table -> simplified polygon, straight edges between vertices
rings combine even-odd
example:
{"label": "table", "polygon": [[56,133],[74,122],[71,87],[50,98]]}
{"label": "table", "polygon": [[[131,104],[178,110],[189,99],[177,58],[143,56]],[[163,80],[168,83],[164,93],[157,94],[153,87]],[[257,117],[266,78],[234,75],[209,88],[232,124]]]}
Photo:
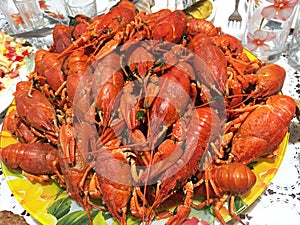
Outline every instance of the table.
{"label": "table", "polygon": [[[243,220],[246,224],[257,225],[280,225],[285,224],[296,225],[300,225],[300,125],[298,120],[294,118],[289,128],[290,136],[288,146],[282,163],[277,173],[269,186],[261,196],[248,208],[240,215]],[[24,217],[29,224],[34,225],[40,224],[32,218],[16,200],[12,194],[8,186],[0,168],[0,210],[9,210]],[[279,64],[287,70],[287,76],[282,91],[283,93],[296,99],[300,99],[300,72],[291,67],[288,63],[287,54],[284,52],[275,63]],[[0,115],[0,129],[2,124],[5,113]],[[234,221],[228,223],[232,225],[238,224]],[[220,3],[220,1],[216,1],[216,3]]]}

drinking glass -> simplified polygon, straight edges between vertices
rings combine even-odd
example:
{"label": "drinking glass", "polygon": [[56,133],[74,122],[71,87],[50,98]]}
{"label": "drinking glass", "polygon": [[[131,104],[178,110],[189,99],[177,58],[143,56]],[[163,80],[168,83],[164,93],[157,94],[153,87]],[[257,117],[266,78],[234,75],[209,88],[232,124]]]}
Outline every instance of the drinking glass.
{"label": "drinking glass", "polygon": [[298,13],[295,23],[294,29],[291,41],[289,44],[288,55],[288,61],[295,69],[299,70],[300,68],[300,10],[299,8],[297,13]]}
{"label": "drinking glass", "polygon": [[38,0],[14,0],[15,4],[23,18],[26,18],[34,29],[36,29],[42,27],[44,24],[44,17],[42,12],[39,6]]}
{"label": "drinking glass", "polygon": [[262,60],[265,61],[275,61],[278,57],[287,47],[286,43],[294,17],[296,11],[298,7],[298,0],[250,0],[248,3],[248,20],[244,36],[243,41],[244,46]]}
{"label": "drinking glass", "polygon": [[[0,9],[5,17],[9,25],[9,27],[12,33],[15,34],[24,32],[29,31],[33,29],[31,25],[27,19],[22,17],[13,0],[0,0]],[[10,31],[7,32],[10,33]]]}
{"label": "drinking glass", "polygon": [[69,15],[74,17],[75,16],[79,14],[82,14],[90,17],[94,17],[96,14],[97,13],[96,0],[84,0],[86,1],[80,0],[66,0],[67,12],[68,10]]}

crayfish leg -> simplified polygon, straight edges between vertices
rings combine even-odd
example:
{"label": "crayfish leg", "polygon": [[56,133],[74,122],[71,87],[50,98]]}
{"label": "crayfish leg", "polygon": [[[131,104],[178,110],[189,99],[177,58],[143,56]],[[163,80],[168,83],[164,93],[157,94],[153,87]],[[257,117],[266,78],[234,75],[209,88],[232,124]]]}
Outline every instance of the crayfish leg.
{"label": "crayfish leg", "polygon": [[192,203],[191,206],[192,207],[195,209],[198,209],[199,210],[206,206],[208,206],[214,202],[214,199],[210,199],[203,201],[203,202],[198,204]]}
{"label": "crayfish leg", "polygon": [[[147,201],[143,193],[141,192],[140,187],[134,187],[133,189],[132,196],[130,200],[130,209],[132,214],[137,217],[141,218],[145,218],[145,216],[148,212],[149,214],[147,207],[146,208],[147,202]],[[141,204],[139,200],[143,201],[142,202],[142,206]]]}
{"label": "crayfish leg", "polygon": [[216,203],[214,208],[214,212],[217,218],[222,225],[226,225],[226,223],[221,214],[220,215],[220,210],[223,206],[223,204],[228,200],[226,199],[230,198],[229,203],[229,213],[231,216],[233,218],[238,221],[239,221],[240,224],[245,225],[245,224],[241,219],[234,211],[234,196],[223,195],[223,197],[217,202]]}
{"label": "crayfish leg", "polygon": [[231,196],[230,199],[229,208],[229,212],[232,217],[240,223],[244,225],[245,225],[245,224],[238,215],[235,214],[234,209],[234,196]]}
{"label": "crayfish leg", "polygon": [[62,175],[58,169],[59,164],[58,161],[54,161],[52,165],[53,172],[55,173],[54,177],[55,175],[57,176],[59,180],[59,184],[63,185],[65,184],[65,180]]}
{"label": "crayfish leg", "polygon": [[220,200],[216,202],[214,208],[214,212],[216,217],[222,225],[226,225],[226,223],[222,216],[220,212],[220,210],[223,206],[223,205],[226,201],[228,199],[228,195],[223,195],[223,197],[219,199]]}
{"label": "crayfish leg", "polygon": [[187,218],[191,210],[191,206],[193,201],[192,199],[193,193],[193,184],[192,182],[188,182],[185,186],[185,192],[186,194],[185,199],[183,204],[178,206],[176,214],[169,219],[166,224],[167,225],[182,224]]}
{"label": "crayfish leg", "polygon": [[46,182],[50,181],[50,179],[48,175],[35,175],[28,173],[24,171],[22,171],[23,174],[29,181],[34,182],[36,181],[43,184],[48,183]]}

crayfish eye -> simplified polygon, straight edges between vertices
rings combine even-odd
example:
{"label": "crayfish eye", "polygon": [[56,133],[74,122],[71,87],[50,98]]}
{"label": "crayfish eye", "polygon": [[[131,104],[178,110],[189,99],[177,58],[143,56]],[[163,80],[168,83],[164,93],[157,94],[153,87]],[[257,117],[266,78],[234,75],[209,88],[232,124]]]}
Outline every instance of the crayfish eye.
{"label": "crayfish eye", "polygon": [[198,177],[194,176],[192,176],[191,179],[192,183],[194,184],[198,182]]}

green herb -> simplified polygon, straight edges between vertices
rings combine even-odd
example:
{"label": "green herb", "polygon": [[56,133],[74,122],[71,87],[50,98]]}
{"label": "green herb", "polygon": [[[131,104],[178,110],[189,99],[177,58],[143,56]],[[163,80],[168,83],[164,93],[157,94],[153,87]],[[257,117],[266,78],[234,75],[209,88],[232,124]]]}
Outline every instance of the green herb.
{"label": "green herb", "polygon": [[154,68],[159,67],[163,67],[161,66],[165,65],[166,62],[163,60],[155,62],[153,66]]}
{"label": "green herb", "polygon": [[178,10],[176,13],[176,16],[181,16],[181,14]]}
{"label": "green herb", "polygon": [[145,116],[145,112],[143,110],[139,110],[136,116],[137,120],[142,120]]}
{"label": "green herb", "polygon": [[147,108],[149,107],[149,104],[146,100],[144,103],[144,107]]}

